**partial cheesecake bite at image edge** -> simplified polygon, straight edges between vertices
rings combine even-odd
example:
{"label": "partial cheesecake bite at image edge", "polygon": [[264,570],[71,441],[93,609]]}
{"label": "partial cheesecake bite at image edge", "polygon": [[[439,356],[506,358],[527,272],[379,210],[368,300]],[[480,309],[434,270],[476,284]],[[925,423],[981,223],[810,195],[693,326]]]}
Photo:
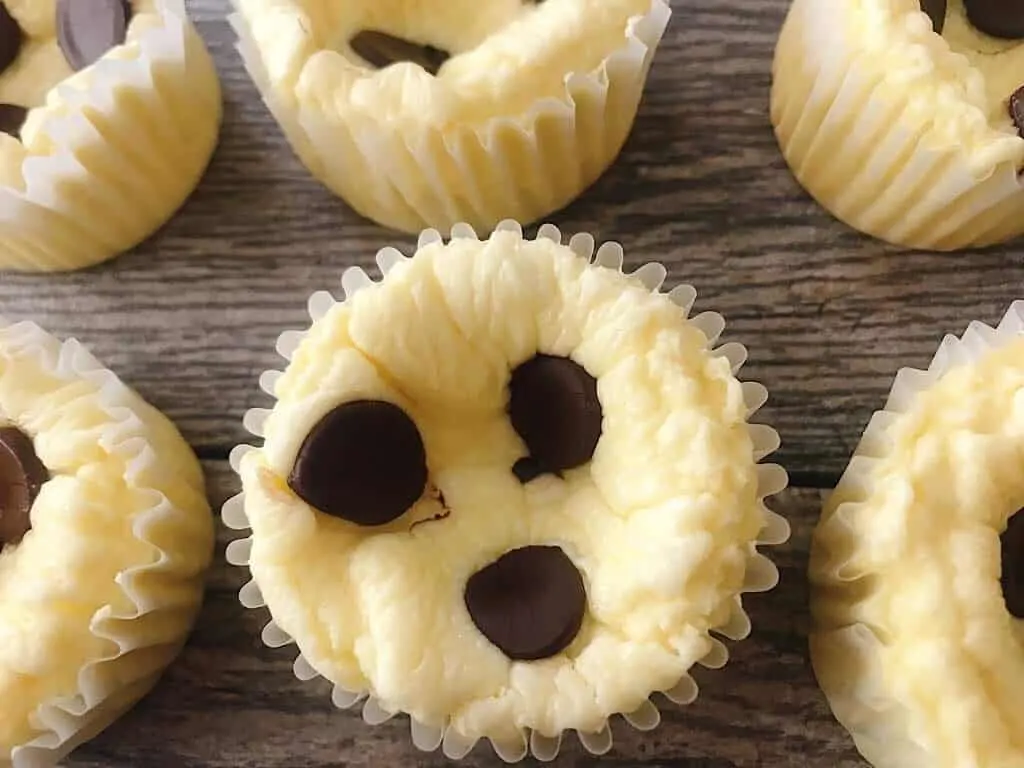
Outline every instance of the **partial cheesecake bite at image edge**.
{"label": "partial cheesecake bite at image edge", "polygon": [[826,0],[793,0],[776,47],[771,94],[771,120],[784,157],[799,183],[824,207],[849,226],[895,245],[907,248],[953,251],[1007,242],[1024,234],[1024,4],[997,0],[871,0],[837,3]]}
{"label": "partial cheesecake bite at image edge", "polygon": [[142,242],[171,218],[197,185],[217,143],[222,111],[220,86],[216,69],[201,37],[189,20],[184,0],[4,0],[0,5],[0,272],[63,272],[88,267],[118,255]]}
{"label": "partial cheesecake bite at image edge", "polygon": [[876,768],[1019,765],[1024,759],[1024,715],[1019,706],[1024,667],[1024,488],[1019,469],[1024,448],[1024,302],[1014,302],[996,327],[973,321],[961,336],[946,336],[926,370],[900,369],[884,407],[872,417],[839,484],[827,501],[813,539],[810,560],[812,629],[809,643],[814,671],[837,719],[848,729],[861,753]]}
{"label": "partial cheesecake bite at image edge", "polygon": [[60,341],[30,322],[0,320],[0,690],[0,765],[12,768],[49,768],[122,715],[150,690],[184,644],[203,599],[205,573],[213,552],[213,521],[198,460],[170,421],[148,405],[74,340]]}

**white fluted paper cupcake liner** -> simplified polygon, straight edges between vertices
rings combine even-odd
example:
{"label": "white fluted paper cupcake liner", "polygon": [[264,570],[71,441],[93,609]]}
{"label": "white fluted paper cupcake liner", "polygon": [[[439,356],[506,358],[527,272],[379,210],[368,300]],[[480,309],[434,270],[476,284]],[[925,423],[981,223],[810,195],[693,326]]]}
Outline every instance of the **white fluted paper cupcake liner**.
{"label": "white fluted paper cupcake liner", "polygon": [[[124,511],[132,516],[131,535],[151,549],[147,559],[117,573],[118,604],[98,603],[87,630],[107,644],[103,653],[87,660],[63,686],[67,690],[55,698],[37,702],[28,719],[33,738],[24,743],[0,746],[0,763],[17,768],[50,768],[72,749],[101,731],[149,690],[180,649],[200,605],[203,592],[203,573],[213,549],[213,521],[205,496],[202,470],[190,449],[171,424],[118,379],[75,340],[61,342],[30,322],[12,324],[0,317],[0,378],[16,374],[14,367],[31,364],[46,386],[70,390],[60,402],[65,409],[86,397],[108,421],[90,428],[104,453],[104,462],[117,460],[124,469],[124,481],[144,505]],[[20,563],[11,561],[7,577],[17,577]],[[180,536],[176,547],[168,547],[168,536]]]}
{"label": "white fluted paper cupcake liner", "polygon": [[[777,586],[778,568],[756,549],[758,545],[773,546],[787,542],[791,530],[786,519],[766,508],[764,500],[783,491],[789,482],[784,468],[774,464],[758,464],[758,502],[764,520],[760,535],[750,549],[742,593],[764,592]],[[451,729],[432,727],[410,718],[410,736],[417,749],[430,752],[439,749],[450,759],[462,759],[477,744]],[[526,732],[514,743],[490,741],[495,753],[506,762],[515,763],[531,755],[541,761],[551,761],[558,755],[563,735],[552,738],[537,732]],[[746,347],[734,342],[717,345],[726,321],[716,312],[705,312],[689,319],[704,333],[711,354],[728,359],[735,375],[747,359]],[[618,243],[607,242],[598,247],[590,234],[576,234],[567,241],[572,250],[595,265],[623,271],[623,249]],[[341,710],[360,706],[364,721],[371,725],[381,724],[398,714],[386,711],[369,691],[350,691],[335,685],[331,700]],[[737,641],[748,637],[752,626],[737,594],[727,620],[711,631],[725,639]],[[620,713],[625,722],[639,731],[650,731],[660,724],[660,710],[650,698],[633,712]],[[750,424],[756,460],[761,460],[779,448],[778,432],[765,425]],[[249,530],[244,492],[226,501],[221,513],[226,526],[234,530]],[[596,732],[576,732],[581,744],[588,752],[600,756],[611,749],[613,741],[610,723]],[[668,271],[659,263],[647,263],[629,275],[651,291],[660,291]],[[687,673],[671,689],[659,692],[672,703],[686,705],[696,700],[699,687]],[[346,269],[340,282],[345,301],[374,282],[360,267]],[[313,323],[325,316],[338,301],[330,292],[321,291],[309,296],[308,312]],[[225,557],[230,564],[247,568],[253,542],[249,536],[229,543]],[[271,619],[262,630],[262,642],[270,648],[281,648],[295,644],[295,640]],[[743,382],[742,387],[749,418],[767,401],[767,389],[755,382]],[[698,294],[692,285],[678,285],[667,294],[687,317]],[[722,642],[712,636],[710,652],[697,663],[715,670],[727,664],[728,650]],[[284,360],[290,360],[306,333],[301,331],[283,331],[275,347]],[[267,606],[254,578],[243,586],[238,596],[243,607],[259,610]],[[256,407],[245,414],[244,426],[253,436],[261,439],[270,410]],[[383,276],[408,257],[392,246],[379,251],[375,260]],[[294,663],[294,674],[300,681],[312,680],[321,676],[300,652]],[[283,371],[269,370],[259,377],[260,388],[272,397]],[[239,445],[230,454],[230,465],[239,474],[244,455],[257,449],[251,445]],[[536,237],[562,243],[564,237],[555,225],[543,224]],[[416,249],[444,240],[438,231],[431,229],[421,232]],[[475,229],[461,222],[451,229],[451,238],[477,238]],[[523,234],[519,223],[506,219],[495,230]]]}
{"label": "white fluted paper cupcake liner", "polygon": [[94,64],[52,88],[44,104],[31,110],[23,132],[22,186],[0,183],[0,270],[46,272],[79,269],[104,261],[138,244],[165,223],[183,203],[199,181],[216,145],[221,117],[220,85],[212,59],[186,14],[183,0],[156,0],[159,22],[131,35],[125,48],[114,49]]}
{"label": "white fluted paper cupcake liner", "polygon": [[[898,699],[885,693],[893,688],[882,672],[881,655],[889,640],[884,637],[886,627],[877,627],[852,604],[843,603],[841,624],[837,624],[837,587],[853,585],[846,564],[852,539],[847,531],[876,489],[876,470],[893,443],[890,431],[895,423],[908,412],[917,399],[955,369],[976,364],[995,351],[1024,337],[1024,301],[1015,301],[995,328],[980,322],[971,322],[962,336],[946,335],[926,369],[903,368],[896,375],[884,408],[872,416],[839,483],[827,501],[814,536],[809,572],[812,589],[811,609],[817,625],[811,630],[811,655],[817,678],[837,718],[851,733],[861,753],[875,765],[905,768],[936,764],[935,758],[914,735],[913,716]],[[836,537],[843,530],[842,543]]]}
{"label": "white fluted paper cupcake liner", "polygon": [[[920,87],[886,56],[865,49],[872,28],[849,16],[862,10],[830,0],[794,0],[778,41],[773,68],[771,117],[782,152],[798,181],[825,208],[852,227],[896,245],[946,251],[1001,242],[1024,233],[1024,139],[997,133],[988,127],[989,116],[964,104],[977,136],[970,141],[950,141],[934,130],[935,121],[943,122],[946,105],[936,96],[930,110],[915,102]],[[940,78],[938,62],[967,79],[973,74],[959,71],[970,64],[953,54],[943,40],[931,30],[929,18],[906,4],[905,40],[898,41],[909,54],[934,57],[931,69],[921,68],[912,76]],[[987,147],[977,151],[971,144]]]}
{"label": "white fluted paper cupcake liner", "polygon": [[538,98],[528,109],[478,122],[441,128],[330,113],[275,88],[246,18],[240,11],[231,17],[246,68],[294,150],[312,174],[364,216],[389,227],[414,234],[427,226],[445,231],[463,221],[485,232],[507,217],[532,223],[567,205],[598,178],[615,159],[632,128],[652,61],[672,13],[666,0],[652,0],[648,13],[628,20],[621,45],[591,71],[566,73],[563,92],[556,98]]}

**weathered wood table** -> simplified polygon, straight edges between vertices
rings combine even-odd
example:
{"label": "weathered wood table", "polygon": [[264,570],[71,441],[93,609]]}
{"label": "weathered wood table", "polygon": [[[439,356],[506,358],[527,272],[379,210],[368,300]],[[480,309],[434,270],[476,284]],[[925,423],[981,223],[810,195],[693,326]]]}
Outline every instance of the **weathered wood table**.
{"label": "weathered wood table", "polygon": [[[596,759],[568,738],[558,765],[594,766],[854,768],[863,764],[816,687],[807,658],[806,548],[823,492],[834,484],[871,412],[880,406],[898,366],[926,364],[944,332],[961,330],[971,318],[994,322],[1020,291],[1024,245],[953,255],[902,253],[858,235],[830,218],[795,185],[777,151],[767,116],[771,52],[788,0],[676,0],[674,18],[657,58],[633,136],[612,170],[574,205],[552,218],[565,232],[586,231],[624,243],[631,265],[657,259],[669,266],[669,283],[690,282],[700,290],[697,309],[717,309],[728,319],[727,337],[748,344],[752,354],[744,375],[767,384],[772,398],[760,417],[778,428],[784,444],[776,458],[790,471],[793,485],[775,504],[794,524],[793,540],[775,554],[783,573],[778,590],[748,600],[755,628],[724,671],[697,674],[703,693],[692,707],[665,706],[663,727],[647,737],[616,727],[616,750]],[[216,506],[238,489],[225,460],[231,447],[247,438],[240,423],[246,408],[267,403],[255,385],[259,372],[275,364],[274,341],[281,328],[303,326],[305,299],[314,290],[337,287],[344,267],[370,264],[378,247],[414,242],[363,221],[313,181],[291,153],[241,67],[226,18],[228,0],[194,0],[190,9],[220,64],[227,109],[221,146],[201,187],[176,219],[136,251],[99,268],[65,277],[4,276],[0,285],[0,311],[12,318],[32,318],[59,335],[75,335],[180,426],[208,468],[210,498]],[[374,729],[363,725],[357,713],[333,711],[326,687],[294,681],[289,652],[264,649],[258,638],[264,617],[242,609],[235,598],[244,573],[223,563],[223,544],[231,537],[223,528],[205,610],[184,656],[140,707],[67,762],[75,768],[314,768],[318,766],[442,766],[445,758],[413,750],[404,717]],[[470,768],[500,764],[483,746],[463,763]]]}

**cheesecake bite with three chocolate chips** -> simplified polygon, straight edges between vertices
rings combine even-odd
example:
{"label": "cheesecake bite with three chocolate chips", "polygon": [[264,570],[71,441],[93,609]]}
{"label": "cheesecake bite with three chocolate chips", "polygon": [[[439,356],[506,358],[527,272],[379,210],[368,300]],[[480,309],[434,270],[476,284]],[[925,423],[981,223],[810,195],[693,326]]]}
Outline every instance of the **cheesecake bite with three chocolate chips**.
{"label": "cheesecake bite with three chocolate chips", "polygon": [[204,572],[212,553],[213,527],[199,463],[173,426],[73,341],[60,342],[30,323],[11,324],[0,318],[0,759],[0,765],[16,768],[47,768],[112,722],[147,692],[183,644],[202,600]]}
{"label": "cheesecake bite with three chocolate chips", "polygon": [[269,607],[272,620],[262,635],[269,645],[298,644],[297,675],[331,680],[338,706],[362,702],[369,723],[407,712],[415,744],[459,758],[484,738],[506,759],[554,756],[563,731],[578,731],[586,748],[597,753],[610,747],[609,717],[618,713],[643,730],[659,722],[652,693],[688,703],[696,694],[691,665],[721,666],[728,656],[717,636],[741,640],[751,629],[739,595],[773,587],[778,574],[756,545],[785,541],[789,528],[762,503],[786,484],[782,468],[757,463],[778,445],[775,431],[746,421],[766,399],[764,388],[734,377],[746,354],[739,344],[715,345],[724,323],[714,312],[687,318],[694,292],[687,285],[659,294],[666,270],[653,264],[623,275],[621,248],[578,235],[564,246],[556,228],[543,226],[537,240],[524,240],[517,226],[507,224],[482,241],[461,225],[446,244],[436,232],[425,232],[413,258],[387,248],[377,256],[384,278],[376,284],[357,268],[344,274],[344,302],[322,292],[309,301],[314,323],[305,333],[284,333],[278,348],[291,361],[283,373],[267,373],[260,382],[277,402],[245,418],[263,445],[232,454],[245,491],[224,507],[225,523],[253,533],[229,546],[228,561],[249,567],[254,579],[240,593],[244,605]]}
{"label": "cheesecake bite with three chocolate chips", "polygon": [[667,0],[449,0],[442,2],[409,2],[405,0],[236,0],[234,23],[246,68],[293,147],[311,173],[363,215],[383,225],[414,233],[425,227],[449,228],[462,220],[487,230],[506,217],[532,222],[566,205],[597,179],[615,159],[633,125],[650,65],[671,13]]}
{"label": "cheesecake bite with three chocolate chips", "polygon": [[187,17],[182,0],[1,0],[0,5],[0,270],[53,271],[82,268],[119,254],[148,236],[170,217],[198,182],[216,142],[220,117],[219,83],[210,57]]}
{"label": "cheesecake bite with three chocolate chips", "polygon": [[874,415],[839,485],[827,503],[813,540],[810,569],[813,626],[810,643],[815,672],[838,719],[848,728],[862,754],[877,768],[983,768],[1024,764],[1024,551],[1024,302],[1017,302],[996,329],[974,322],[961,338],[947,336],[927,371],[903,370],[897,377],[884,410]]}
{"label": "cheesecake bite with three chocolate chips", "polygon": [[773,70],[771,117],[783,154],[799,182],[829,211],[856,229],[901,246],[949,251],[1003,242],[1024,232],[1024,0],[862,0],[858,2],[794,0],[778,42]]}

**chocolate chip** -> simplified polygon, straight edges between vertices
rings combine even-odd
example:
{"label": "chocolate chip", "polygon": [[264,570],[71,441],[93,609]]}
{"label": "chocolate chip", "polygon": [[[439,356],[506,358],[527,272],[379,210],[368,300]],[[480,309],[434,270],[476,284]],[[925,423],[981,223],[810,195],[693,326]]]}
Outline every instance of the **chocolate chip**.
{"label": "chocolate chip", "polygon": [[581,574],[561,548],[554,546],[529,546],[509,552],[471,576],[465,589],[465,604],[474,623],[482,634],[511,660],[538,660],[556,655],[570,645],[580,630],[586,609],[586,592]]}
{"label": "chocolate chip", "polygon": [[125,42],[128,23],[131,16],[131,6],[129,0],[56,0],[56,23],[58,43],[69,65],[76,71],[91,65],[112,48]]}
{"label": "chocolate chip", "polygon": [[49,472],[37,456],[31,438],[15,426],[0,427],[0,548],[6,544],[18,544],[31,527],[30,513],[32,505],[42,486],[49,478]]}
{"label": "chocolate chip", "polygon": [[1012,94],[1009,100],[1009,111],[1014,123],[1018,130],[1019,135],[1024,139],[1024,86]]}
{"label": "chocolate chip", "polygon": [[1013,39],[1024,38],[1024,0],[964,0],[968,18],[973,25],[979,30],[994,37],[1006,39]]}
{"label": "chocolate chip", "polygon": [[947,9],[947,0],[919,0],[921,9],[925,13],[930,17],[935,32],[941,34],[943,30]]}
{"label": "chocolate chip", "polygon": [[516,461],[512,468],[512,472],[520,483],[525,485],[545,473],[543,467],[532,457],[527,456]]}
{"label": "chocolate chip", "polygon": [[598,397],[596,380],[581,366],[567,358],[537,355],[516,368],[511,375],[509,412],[512,425],[526,445],[532,458],[547,472],[556,472],[580,466],[591,459],[601,434],[602,410]]}
{"label": "chocolate chip", "polygon": [[342,404],[329,413],[312,429],[303,442],[287,482],[297,496],[318,510],[361,526],[377,526],[386,524],[400,517],[423,495],[427,482],[427,471],[424,445],[416,425],[400,407],[388,402],[365,400]]}
{"label": "chocolate chip", "polygon": [[4,5],[0,2],[0,72],[5,70],[18,58],[23,39],[23,34],[17,22]]}
{"label": "chocolate chip", "polygon": [[24,123],[28,113],[27,109],[18,105],[4,104],[0,103],[0,132],[16,137],[20,136],[20,131]]}
{"label": "chocolate chip", "polygon": [[441,67],[451,57],[448,52],[430,45],[422,45],[382,32],[370,30],[362,30],[350,39],[349,44],[354,52],[372,66],[379,69],[397,62],[411,62],[419,65],[431,75],[436,75]]}
{"label": "chocolate chip", "polygon": [[1019,510],[1009,521],[1006,529],[1001,537],[1001,561],[1002,565],[1001,584],[1004,598],[1008,611],[1016,618],[1024,619],[1024,510]]}

